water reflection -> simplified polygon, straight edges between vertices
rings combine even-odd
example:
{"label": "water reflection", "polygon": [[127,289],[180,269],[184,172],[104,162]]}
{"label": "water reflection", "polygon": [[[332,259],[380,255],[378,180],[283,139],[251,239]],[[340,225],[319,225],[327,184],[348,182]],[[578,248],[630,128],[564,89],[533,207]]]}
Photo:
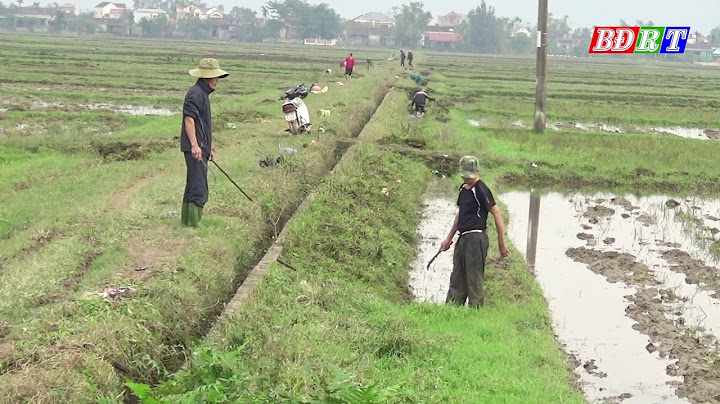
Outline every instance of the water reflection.
{"label": "water reflection", "polygon": [[[626,402],[686,402],[675,395],[674,388],[666,383],[680,380],[668,376],[665,371],[671,361],[659,358],[657,353],[650,354],[645,348],[649,341],[648,337],[633,329],[634,321],[627,317],[625,310],[629,303],[624,296],[635,294],[635,290],[621,283],[610,283],[602,276],[589,271],[585,265],[572,260],[565,255],[568,248],[592,245],[596,248],[608,251],[628,251],[639,257],[639,250],[650,251],[646,244],[665,231],[645,227],[645,223],[637,220],[639,212],[626,211],[622,206],[612,204],[613,195],[605,194],[568,196],[557,193],[541,194],[534,191],[502,193],[498,198],[507,206],[509,213],[508,235],[517,248],[524,253],[533,269],[551,310],[554,330],[568,352],[576,356],[581,365],[591,363],[598,368],[591,373],[582,365],[575,370],[581,378],[586,396],[593,402],[630,393],[634,397]],[[629,205],[640,206],[642,211],[657,217],[659,211],[650,209],[663,199],[641,200],[628,196]],[[618,240],[610,245],[596,241],[611,238]],[[587,233],[588,239],[578,239],[578,233]],[[587,215],[588,210],[596,213]]]}
{"label": "water reflection", "polygon": [[531,190],[530,195],[530,200],[528,225],[527,244],[526,258],[530,268],[534,271],[536,259],[537,243],[540,213],[540,201],[541,199],[539,193]]}

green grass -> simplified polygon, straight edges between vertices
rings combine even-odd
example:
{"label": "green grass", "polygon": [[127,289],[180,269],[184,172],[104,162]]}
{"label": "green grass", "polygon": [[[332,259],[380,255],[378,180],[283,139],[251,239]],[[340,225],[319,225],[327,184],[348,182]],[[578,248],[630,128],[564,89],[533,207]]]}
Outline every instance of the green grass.
{"label": "green grass", "polygon": [[[332,108],[333,115],[314,122],[327,130],[323,135],[292,137],[283,132],[285,125],[277,99],[280,89],[302,80],[322,82],[338,79],[324,74],[325,58],[332,60],[341,55],[328,51],[297,76],[290,76],[292,64],[303,52],[291,49],[286,61],[275,60],[264,65],[286,71],[284,75],[264,76],[243,75],[246,63],[239,59],[242,53],[216,45],[206,46],[234,76],[224,81],[213,98],[214,132],[218,150],[218,162],[257,202],[249,203],[217,169],[210,176],[211,200],[204,215],[208,228],[198,231],[180,228],[178,214],[185,173],[178,143],[180,115],[165,117],[126,116],[118,113],[69,110],[32,111],[14,107],[13,97],[24,98],[23,89],[51,88],[51,98],[21,99],[18,105],[41,101],[58,101],[69,104],[110,101],[104,94],[138,94],[137,100],[123,99],[123,104],[151,105],[156,89],[162,87],[162,100],[175,99],[174,109],[181,107],[183,94],[193,81],[185,72],[196,65],[189,60],[168,67],[158,66],[154,59],[172,54],[173,44],[137,41],[137,49],[115,40],[103,45],[103,55],[91,52],[92,39],[38,39],[32,35],[13,39],[30,50],[11,54],[13,47],[2,49],[3,56],[22,64],[36,62],[33,49],[53,49],[57,57],[33,65],[39,73],[26,72],[9,78],[17,92],[8,96],[9,110],[1,113],[0,182],[0,279],[2,283],[0,316],[0,402],[90,402],[107,393],[117,396],[126,377],[152,383],[167,377],[184,363],[189,349],[204,334],[249,269],[311,187],[316,185],[337,159],[338,140],[355,136],[374,110],[395,76],[391,70],[375,69],[346,87],[333,86],[328,93],[306,99],[314,115],[319,108]],[[88,100],[79,101],[69,80],[52,78],[62,67],[57,65],[74,58],[94,61],[74,77],[87,85]],[[258,166],[259,159],[276,154],[278,145],[297,147],[299,151],[284,167],[265,169]],[[134,286],[138,291],[128,299],[104,302],[96,295],[107,287]],[[146,68],[118,80],[110,71],[122,76],[128,57]],[[246,52],[283,55],[289,49],[236,47]],[[23,130],[15,128],[20,122],[28,126]]]}
{"label": "green grass", "polygon": [[[208,402],[351,402],[355,403],[404,402],[430,403],[443,402],[584,402],[568,382],[567,363],[552,335],[545,301],[520,257],[502,263],[492,249],[487,287],[489,305],[480,311],[428,304],[409,304],[407,269],[414,254],[415,229],[420,219],[416,212],[430,172],[419,162],[363,145],[341,172],[323,187],[311,208],[299,217],[292,228],[284,255],[296,271],[275,264],[263,283],[254,291],[253,296],[224,326],[222,343],[209,360],[203,347],[190,368],[152,393],[166,402],[190,402],[195,399]],[[349,400],[335,401],[343,390],[354,385],[366,393]],[[378,191],[384,186],[392,186],[391,197],[386,197]],[[331,388],[337,377],[345,375],[341,387]],[[210,394],[214,388],[222,392],[221,399]],[[211,368],[225,370],[208,375]]]}
{"label": "green grass", "polygon": [[[114,402],[129,379],[137,396],[175,402],[295,402],[538,402],[582,402],[563,353],[554,339],[544,298],[516,250],[512,259],[501,261],[492,247],[487,286],[487,307],[479,311],[413,303],[407,285],[423,194],[434,169],[455,170],[437,156],[479,155],[484,178],[494,190],[531,184],[717,193],[720,173],[713,163],[720,143],[637,134],[638,128],[657,125],[720,128],[715,114],[719,72],[681,64],[620,61],[550,61],[548,122],[604,122],[631,128],[628,134],[549,130],[541,136],[508,123],[533,119],[533,60],[420,52],[417,68],[448,111],[433,104],[423,120],[407,119],[411,82],[396,64],[384,63],[388,50],[357,50],[358,61],[369,55],[377,67],[367,72],[362,65],[351,85],[337,86],[342,74],[325,75],[325,68],[335,68],[347,50],[277,46],[106,39],[96,53],[97,37],[65,38],[0,34],[0,57],[24,68],[16,74],[0,76],[5,91],[0,119],[0,402]],[[111,111],[87,111],[86,103],[163,107],[177,112],[191,80],[186,72],[206,56],[214,56],[231,75],[212,96],[214,129],[219,162],[257,202],[251,204],[218,172],[210,180],[211,196],[202,230],[182,230],[176,217],[185,171],[177,147],[180,117],[130,116]],[[318,199],[294,224],[283,255],[298,271],[276,265],[222,331],[222,342],[214,346],[201,340],[246,274],[306,194],[318,187]],[[330,92],[306,98],[321,135],[288,137],[276,98],[284,88],[302,82],[329,85]],[[326,177],[345,145],[362,128],[396,74],[401,78],[353,156],[337,175]],[[277,153],[277,145],[298,147],[299,153],[283,168],[259,168],[258,160]],[[108,303],[95,295],[107,287],[136,286],[135,295]],[[425,151],[390,152],[385,145],[405,145],[410,139],[425,142]],[[481,129],[468,126],[469,118],[487,121]],[[44,102],[65,104],[62,109],[36,107]],[[317,109],[332,109],[331,117],[320,118]]]}

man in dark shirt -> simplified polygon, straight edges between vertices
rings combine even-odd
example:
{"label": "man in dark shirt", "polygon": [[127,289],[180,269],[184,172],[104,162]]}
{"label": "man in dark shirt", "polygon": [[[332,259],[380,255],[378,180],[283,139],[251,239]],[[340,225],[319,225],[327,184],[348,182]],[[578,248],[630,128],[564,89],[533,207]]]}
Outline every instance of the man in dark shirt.
{"label": "man in dark shirt", "polygon": [[228,73],[220,69],[217,60],[209,58],[201,60],[198,68],[188,71],[191,76],[198,78],[196,84],[189,89],[185,97],[183,108],[183,117],[180,140],[181,150],[184,154],[187,170],[186,185],[183,199],[181,219],[182,224],[186,226],[199,227],[204,206],[208,199],[207,162],[215,158],[215,150],[212,143],[211,112],[209,96],[216,88],[219,79],[227,77]]}
{"label": "man in dark shirt", "polygon": [[401,67],[405,67],[405,63],[406,55],[404,51],[404,50],[401,49],[400,52],[400,63]]}
{"label": "man in dark shirt", "polygon": [[446,302],[464,306],[467,299],[470,306],[477,307],[484,305],[484,294],[483,289],[485,265],[489,243],[486,231],[488,213],[493,215],[497,232],[500,253],[504,257],[510,255],[504,241],[504,227],[502,215],[494,200],[493,195],[484,182],[478,178],[478,158],[471,156],[465,156],[460,161],[460,171],[464,183],[460,188],[457,202],[459,210],[451,230],[441,247],[442,251],[447,251],[453,243],[453,239],[456,233],[460,233],[454,250],[453,269],[450,279],[450,284]]}
{"label": "man in dark shirt", "polygon": [[421,89],[421,90],[415,93],[411,102],[411,107],[414,107],[415,113],[421,115],[425,113],[425,105],[427,100],[434,101],[436,100],[430,96],[425,89]]}

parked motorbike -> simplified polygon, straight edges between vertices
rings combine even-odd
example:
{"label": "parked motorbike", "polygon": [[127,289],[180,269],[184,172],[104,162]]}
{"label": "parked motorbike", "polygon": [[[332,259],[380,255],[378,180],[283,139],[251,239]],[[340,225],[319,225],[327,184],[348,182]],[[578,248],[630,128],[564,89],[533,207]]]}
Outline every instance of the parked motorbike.
{"label": "parked motorbike", "polygon": [[282,109],[289,127],[285,130],[290,132],[294,135],[298,135],[302,133],[310,132],[311,127],[309,111],[303,100],[310,93],[303,83],[293,88],[286,90],[278,100],[286,100],[282,105]]}

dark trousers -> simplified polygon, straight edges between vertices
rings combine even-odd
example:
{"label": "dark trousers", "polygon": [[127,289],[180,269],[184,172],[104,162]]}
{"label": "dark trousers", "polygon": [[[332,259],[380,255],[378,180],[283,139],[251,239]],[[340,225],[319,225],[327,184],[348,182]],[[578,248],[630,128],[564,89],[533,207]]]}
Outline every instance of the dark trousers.
{"label": "dark trousers", "polygon": [[195,160],[190,152],[184,152],[184,155],[187,168],[186,185],[182,203],[192,203],[203,208],[208,199],[209,194],[207,176],[207,160],[203,157],[203,161]]}
{"label": "dark trousers", "polygon": [[484,232],[482,233],[470,233],[459,237],[454,250],[453,269],[450,279],[450,284],[446,300],[446,303],[453,303],[457,305],[464,305],[467,299],[470,306],[476,307],[484,305],[484,294],[483,289],[485,265],[489,243],[488,235]]}

